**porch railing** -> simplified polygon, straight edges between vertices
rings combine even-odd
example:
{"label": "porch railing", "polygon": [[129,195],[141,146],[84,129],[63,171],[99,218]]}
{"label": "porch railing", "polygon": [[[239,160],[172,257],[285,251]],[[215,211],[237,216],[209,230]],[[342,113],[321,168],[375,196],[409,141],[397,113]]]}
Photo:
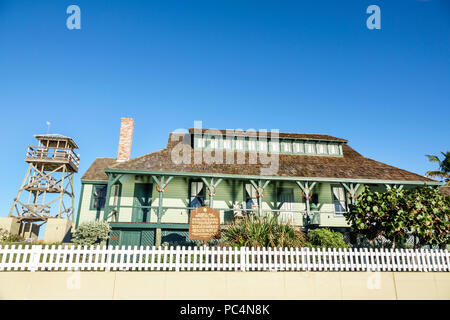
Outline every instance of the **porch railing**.
{"label": "porch railing", "polygon": [[[336,216],[334,212],[322,211],[310,211],[309,213],[305,210],[285,210],[269,209],[271,210],[264,209],[262,212],[263,216],[270,215],[276,215],[282,220],[286,222],[289,220],[289,214],[292,214],[292,218],[296,215],[300,215],[300,219],[302,220],[304,226],[309,225],[321,225],[321,215],[333,215],[336,219],[336,217],[344,219],[342,215]],[[156,222],[159,210],[159,206],[141,206],[123,205],[125,206],[110,205],[110,212],[109,217],[112,217],[114,222],[120,222],[120,210],[123,209],[148,209],[146,220],[141,222]],[[163,216],[165,211],[170,210],[180,210],[186,212],[189,218],[189,211],[197,208],[193,207],[164,206],[161,208]],[[227,209],[217,208],[224,212],[226,216],[225,219],[229,222],[234,219],[234,209]],[[245,215],[251,214],[258,215],[258,209],[242,209],[241,212]]]}
{"label": "porch railing", "polygon": [[130,270],[147,271],[370,271],[374,272],[379,271],[450,272],[450,255],[448,250],[410,249],[329,249],[290,248],[206,247],[150,247],[76,246],[72,245],[46,246],[37,245],[31,246],[7,246],[0,246],[0,271],[126,271]]}

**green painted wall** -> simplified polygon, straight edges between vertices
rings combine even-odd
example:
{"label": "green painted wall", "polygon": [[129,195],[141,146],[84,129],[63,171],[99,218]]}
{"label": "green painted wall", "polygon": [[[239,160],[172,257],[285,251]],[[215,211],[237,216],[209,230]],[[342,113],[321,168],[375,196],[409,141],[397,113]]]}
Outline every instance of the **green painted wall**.
{"label": "green painted wall", "polygon": [[84,184],[84,187],[82,188],[83,194],[81,195],[82,199],[80,203],[79,212],[78,224],[80,224],[84,222],[95,221],[98,217],[102,218],[103,216],[103,210],[92,210],[90,209],[90,205],[92,197],[92,194],[93,184],[88,183],[90,184]]}
{"label": "green painted wall", "polygon": [[[188,223],[188,211],[182,208],[189,205],[189,178],[181,177],[174,177],[168,186],[167,192],[163,196],[163,207],[180,207],[179,209],[175,208],[166,209],[161,218],[161,223]],[[135,183],[152,183],[152,206],[156,207],[151,210],[149,222],[157,222],[157,208],[159,204],[159,194],[156,189],[156,185],[150,176],[129,174],[124,176],[119,180],[122,186],[121,192],[119,214],[119,222],[131,222],[134,191]],[[244,185],[247,181],[230,179],[221,182],[217,188],[217,193],[214,199],[214,208],[220,210],[221,223],[225,224],[233,221],[232,206],[236,201],[245,207],[244,198]],[[297,211],[306,211],[306,205],[300,189],[297,184],[291,181],[273,181],[266,186],[263,201],[263,210],[273,210],[279,208],[278,195],[282,189],[292,189],[294,197],[293,209],[294,213],[294,225],[303,226],[303,215]],[[317,183],[312,192],[318,193],[319,206],[322,226],[331,226],[342,227],[347,225],[343,216],[334,214],[334,208],[331,187],[332,183]],[[92,184],[85,184],[80,210],[80,223],[95,220],[99,214],[89,208],[92,195]],[[109,204],[113,206],[115,199],[111,196]],[[103,209],[99,216],[103,217]]]}

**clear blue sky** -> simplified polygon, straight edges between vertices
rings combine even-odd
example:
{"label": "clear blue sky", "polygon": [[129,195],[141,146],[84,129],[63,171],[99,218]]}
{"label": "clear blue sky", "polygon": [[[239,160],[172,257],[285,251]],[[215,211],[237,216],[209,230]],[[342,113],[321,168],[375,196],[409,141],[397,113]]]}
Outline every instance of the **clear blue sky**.
{"label": "clear blue sky", "polygon": [[[423,156],[448,150],[450,138],[450,1],[423,1],[244,1],[93,1],[0,1],[0,116],[1,152],[0,216],[6,215],[27,168],[24,159],[26,146],[34,143],[33,134],[46,132],[46,120],[51,122],[51,132],[71,136],[80,145],[81,163],[80,172],[76,178],[76,189],[78,197],[81,176],[96,157],[116,157],[120,118],[126,116],[135,118],[135,134],[132,155],[137,156],[163,148],[172,129],[193,127],[193,120],[202,120],[205,127],[220,128],[261,128],[292,132],[329,134],[348,139],[350,145],[365,156],[421,174],[436,167]],[[81,9],[82,30],[66,29],[66,7],[76,3]],[[368,30],[366,8],[375,3],[381,8],[381,30]]]}

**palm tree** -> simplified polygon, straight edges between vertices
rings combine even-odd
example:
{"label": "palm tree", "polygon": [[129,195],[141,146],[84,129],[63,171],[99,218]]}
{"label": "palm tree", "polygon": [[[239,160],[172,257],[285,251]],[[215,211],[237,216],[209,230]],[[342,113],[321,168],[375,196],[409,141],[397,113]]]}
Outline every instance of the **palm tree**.
{"label": "palm tree", "polygon": [[441,153],[444,157],[445,158],[441,161],[437,156],[431,155],[426,155],[426,156],[430,162],[434,162],[438,163],[439,167],[439,170],[429,171],[425,173],[429,177],[434,177],[441,178],[446,184],[446,186],[450,186],[450,153],[448,150],[446,153],[442,152]]}

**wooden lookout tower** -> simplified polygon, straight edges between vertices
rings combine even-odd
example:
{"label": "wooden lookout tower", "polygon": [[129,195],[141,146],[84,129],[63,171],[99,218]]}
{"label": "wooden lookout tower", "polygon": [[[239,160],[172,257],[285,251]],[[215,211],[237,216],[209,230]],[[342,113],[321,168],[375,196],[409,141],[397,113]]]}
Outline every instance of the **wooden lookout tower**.
{"label": "wooden lookout tower", "polygon": [[73,178],[79,167],[79,157],[74,150],[79,148],[72,138],[57,134],[34,135],[38,142],[38,146],[28,146],[25,160],[29,165],[25,177],[9,212],[9,217],[15,217],[20,225],[17,233],[26,238],[37,238],[39,228],[42,224],[47,223],[46,238],[49,230],[50,221],[57,224],[56,229],[61,229],[62,223],[65,229],[73,227],[74,217],[74,193]]}

